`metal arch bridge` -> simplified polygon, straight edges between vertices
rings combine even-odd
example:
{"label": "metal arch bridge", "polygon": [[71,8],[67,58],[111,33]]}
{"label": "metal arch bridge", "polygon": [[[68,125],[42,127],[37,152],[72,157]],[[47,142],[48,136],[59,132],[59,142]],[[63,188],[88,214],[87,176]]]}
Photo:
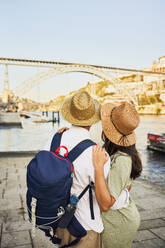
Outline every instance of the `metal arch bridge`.
{"label": "metal arch bridge", "polygon": [[31,77],[22,82],[19,86],[16,87],[14,91],[15,95],[21,97],[30,91],[34,87],[40,84],[46,80],[54,77],[60,74],[72,72],[82,72],[86,73],[91,74],[109,82],[116,90],[116,92],[130,101],[137,102],[136,96],[133,91],[123,84],[122,86],[119,76],[115,77],[116,72],[125,73],[125,75],[129,75],[133,73],[144,75],[151,75],[163,76],[165,79],[165,73],[159,72],[146,71],[142,70],[130,69],[111,67],[95,65],[68,63],[49,61],[34,60],[22,59],[0,58],[0,64],[8,65],[23,66],[28,66],[42,68],[46,68],[48,69],[37,73]]}

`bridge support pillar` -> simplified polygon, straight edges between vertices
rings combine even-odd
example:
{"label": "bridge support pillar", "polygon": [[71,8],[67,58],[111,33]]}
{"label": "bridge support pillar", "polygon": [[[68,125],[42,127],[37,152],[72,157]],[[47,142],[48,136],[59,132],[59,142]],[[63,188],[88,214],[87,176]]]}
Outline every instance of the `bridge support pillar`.
{"label": "bridge support pillar", "polygon": [[4,103],[8,103],[10,94],[9,79],[8,68],[8,64],[5,64],[5,68],[4,79],[4,84],[2,98],[2,102]]}

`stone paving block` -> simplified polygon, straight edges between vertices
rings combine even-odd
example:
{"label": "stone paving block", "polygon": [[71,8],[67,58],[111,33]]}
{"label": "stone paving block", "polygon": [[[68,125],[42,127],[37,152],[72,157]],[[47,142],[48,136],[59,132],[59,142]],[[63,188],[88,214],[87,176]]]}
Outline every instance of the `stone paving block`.
{"label": "stone paving block", "polygon": [[5,210],[16,209],[21,208],[21,204],[20,199],[19,197],[15,198],[10,198],[2,199],[1,197],[0,202],[1,202],[0,207],[0,212],[1,210]]}
{"label": "stone paving block", "polygon": [[25,245],[26,244],[30,244],[31,242],[30,235],[28,231],[21,231],[17,232],[5,233],[2,235],[1,245],[1,248],[13,247]]}
{"label": "stone paving block", "polygon": [[6,176],[6,170],[5,170],[1,168],[0,173],[0,180],[3,180]]}
{"label": "stone paving block", "polygon": [[29,216],[27,210],[27,208],[24,208],[24,220],[28,222],[29,222]]}
{"label": "stone paving block", "polygon": [[157,192],[152,189],[144,188],[146,187],[141,186],[139,187],[138,185],[138,190],[137,192],[137,187],[136,189],[133,185],[130,192],[130,193],[133,198],[135,201],[139,199],[143,199],[144,197],[144,199],[149,198],[152,196],[156,197],[157,196]]}
{"label": "stone paving block", "polygon": [[0,216],[0,231],[1,229],[1,225],[3,222],[3,217]]}
{"label": "stone paving block", "polygon": [[165,248],[165,241],[164,241],[160,239],[156,238],[156,239],[147,240],[139,242],[136,242],[132,244],[131,248]]}
{"label": "stone paving block", "polygon": [[21,189],[23,188],[19,189],[18,194],[19,192],[19,196],[20,196],[22,200],[26,202],[26,196],[27,190],[25,189]]}
{"label": "stone paving block", "polygon": [[150,229],[152,228],[165,227],[165,220],[161,219],[153,219],[149,220],[141,221],[141,224],[139,230]]}
{"label": "stone paving block", "polygon": [[3,194],[3,198],[6,199],[11,199],[12,197],[12,200],[17,199],[18,200],[19,191],[19,187],[18,189],[14,189],[14,193],[13,190],[4,190]]}
{"label": "stone paving block", "polygon": [[[17,173],[16,172],[16,167],[14,166],[12,166],[8,168],[8,175],[13,174]],[[6,166],[6,168],[7,168],[7,167]]]}
{"label": "stone paving block", "polygon": [[22,221],[12,222],[8,222],[3,224],[3,230],[2,228],[3,233],[7,232],[11,232],[22,231],[29,230],[31,229],[31,225],[30,222],[24,221],[20,220]]}
{"label": "stone paving block", "polygon": [[160,227],[158,228],[150,229],[152,233],[156,234],[158,236],[162,239],[165,240],[165,227]]}
{"label": "stone paving block", "polygon": [[24,197],[26,199],[27,188],[24,188],[20,189],[20,191],[23,199]]}
{"label": "stone paving block", "polygon": [[16,167],[18,169],[22,169],[23,167],[26,171],[27,168],[27,164],[28,165],[31,159],[30,160],[21,164],[17,164]]}
{"label": "stone paving block", "polygon": [[6,190],[15,190],[15,191],[19,189],[20,187],[20,182],[17,180],[16,182],[12,184],[9,180],[9,182],[7,182],[6,186]]}
{"label": "stone paving block", "polygon": [[26,185],[25,185],[21,183],[19,185],[19,191],[23,193],[24,193],[28,190],[27,189]]}
{"label": "stone paving block", "polygon": [[26,184],[26,175],[24,176],[25,175],[21,175],[20,179],[19,177],[19,182],[23,183],[21,184]]}
{"label": "stone paving block", "polygon": [[22,209],[13,209],[15,210],[1,211],[0,212],[0,218],[1,218],[3,223],[10,222],[24,221],[23,220],[23,213]]}
{"label": "stone paving block", "polygon": [[6,193],[12,193],[12,191],[14,195],[16,192],[18,198],[18,192],[19,188],[20,188],[18,183],[14,183],[16,184],[12,184],[15,186],[10,185],[6,185],[6,187],[4,187]]}
{"label": "stone paving block", "polygon": [[23,194],[22,199],[22,206],[26,211],[27,207],[26,202],[26,198]]}
{"label": "stone paving block", "polygon": [[36,248],[58,248],[59,246],[54,244],[51,242],[50,242],[49,238],[45,236],[44,232],[43,232],[40,230],[36,230],[35,237],[32,237],[33,243],[33,247]]}
{"label": "stone paving block", "polygon": [[11,173],[11,169],[8,173],[8,179],[15,179],[16,181],[17,177],[18,173],[17,174],[15,167]]}
{"label": "stone paving block", "polygon": [[1,189],[6,187],[7,182],[6,184],[6,178],[5,177],[1,179],[0,180],[0,187]]}
{"label": "stone paving block", "polygon": [[30,156],[28,157],[24,157],[20,158],[22,157],[14,158],[15,160],[14,159],[12,164],[14,164],[12,165],[16,164],[16,168],[19,169],[24,169],[22,168],[26,169],[27,166],[31,160],[34,156]]}
{"label": "stone paving block", "polygon": [[12,184],[13,182],[13,186],[15,183],[18,183],[18,179],[17,174],[15,174],[11,173],[13,174],[8,174],[7,181],[8,183]]}
{"label": "stone paving block", "polygon": [[19,180],[21,181],[19,182],[26,182],[26,171],[25,174],[19,174],[20,176]]}
{"label": "stone paving block", "polygon": [[19,175],[20,174],[21,176],[25,176],[26,178],[26,168],[18,168],[17,170]]}
{"label": "stone paving block", "polygon": [[18,188],[19,186],[18,187],[19,183],[18,179],[14,180],[10,179],[12,180],[7,180],[7,185],[6,186],[7,190],[9,190],[13,189],[14,191],[14,188]]}
{"label": "stone paving block", "polygon": [[[146,210],[145,209],[139,206],[138,205],[137,203],[136,206],[139,212],[142,211]],[[135,201],[135,203],[136,203],[136,202]]]}
{"label": "stone paving block", "polygon": [[26,176],[20,174],[20,177],[18,177],[20,183],[21,181],[22,185],[24,183],[26,183]]}
{"label": "stone paving block", "polygon": [[16,248],[32,248],[32,245],[30,244],[26,245],[17,246]]}
{"label": "stone paving block", "polygon": [[153,239],[157,237],[149,231],[147,230],[140,230],[142,231],[138,231],[134,240],[135,241],[141,241],[151,239]]}
{"label": "stone paving block", "polygon": [[165,208],[165,198],[162,194],[162,197],[159,193],[159,196],[155,197],[154,196],[147,198],[147,197],[145,198],[136,200],[135,203],[139,205],[137,206],[139,206],[145,209],[151,210],[154,209],[152,210],[159,208]]}
{"label": "stone paving block", "polygon": [[144,220],[156,219],[161,218],[165,218],[165,208],[159,208],[155,210],[145,210],[140,212],[141,219]]}
{"label": "stone paving block", "polygon": [[21,186],[21,187],[26,188],[27,188],[26,179],[24,181],[20,180],[19,183]]}

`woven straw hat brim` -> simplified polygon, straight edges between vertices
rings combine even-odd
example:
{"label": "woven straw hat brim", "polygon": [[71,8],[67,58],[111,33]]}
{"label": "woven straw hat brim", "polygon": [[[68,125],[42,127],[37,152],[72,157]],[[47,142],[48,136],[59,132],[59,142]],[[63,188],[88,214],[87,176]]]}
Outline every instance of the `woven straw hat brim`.
{"label": "woven straw hat brim", "polygon": [[70,98],[67,98],[64,102],[61,107],[60,112],[63,118],[64,119],[70,123],[74,125],[81,126],[90,126],[100,121],[100,105],[98,101],[93,99],[93,100],[95,107],[95,112],[91,119],[85,120],[79,120],[73,117],[71,113],[70,114],[70,109],[71,101],[72,97],[68,97]]}
{"label": "woven straw hat brim", "polygon": [[110,141],[117,145],[121,146],[130,146],[136,143],[136,136],[134,132],[133,132],[129,135],[126,136],[127,143],[124,145],[121,142],[122,135],[117,131],[112,122],[110,117],[112,110],[116,105],[109,103],[105,104],[101,107],[101,115],[102,127],[105,134]]}

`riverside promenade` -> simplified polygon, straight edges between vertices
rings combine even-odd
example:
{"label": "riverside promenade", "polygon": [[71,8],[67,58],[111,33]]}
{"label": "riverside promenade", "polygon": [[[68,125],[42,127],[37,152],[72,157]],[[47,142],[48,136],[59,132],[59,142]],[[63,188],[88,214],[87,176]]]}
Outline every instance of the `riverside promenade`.
{"label": "riverside promenade", "polygon": [[[26,166],[33,156],[28,154],[0,154],[0,248],[7,248],[13,247],[22,248],[46,248],[39,239],[34,241],[31,234],[31,227],[27,219],[26,203],[25,199],[26,189]],[[131,192],[132,196],[136,203],[140,212],[141,218],[141,225],[133,244],[132,248],[165,248],[165,187],[159,186],[141,179],[137,179],[132,186]]]}

